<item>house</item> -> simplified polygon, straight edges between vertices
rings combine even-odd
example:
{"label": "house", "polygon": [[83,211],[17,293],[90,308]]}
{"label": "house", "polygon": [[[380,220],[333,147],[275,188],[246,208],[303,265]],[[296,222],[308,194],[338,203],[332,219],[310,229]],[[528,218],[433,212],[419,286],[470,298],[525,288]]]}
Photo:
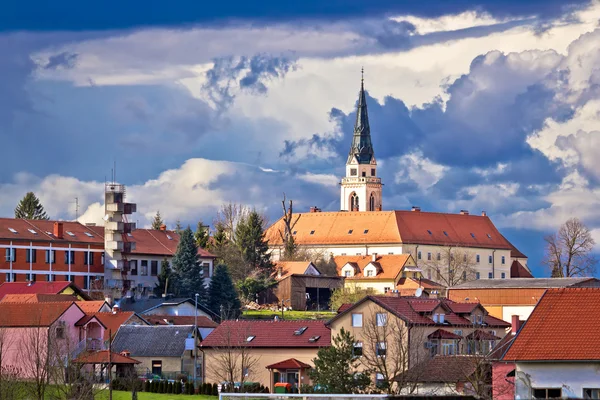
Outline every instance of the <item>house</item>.
{"label": "house", "polygon": [[518,315],[522,320],[527,318],[547,289],[567,287],[600,287],[600,280],[596,278],[584,278],[521,278],[506,280],[499,279],[470,281],[448,289],[448,298],[456,302],[471,301],[476,301],[482,304],[490,314],[505,321],[510,322],[513,315]]}
{"label": "house", "polygon": [[196,306],[195,299],[187,298],[149,298],[140,300],[130,299],[125,299],[120,301],[118,305],[121,311],[133,311],[140,315],[181,316],[194,316],[194,315],[206,317],[213,320],[220,318],[203,305],[199,304]]}
{"label": "house", "polygon": [[200,341],[203,340],[219,325],[206,316],[184,316],[162,315],[141,315],[150,325],[194,325],[198,327]]}
{"label": "house", "polygon": [[600,321],[597,317],[600,306],[600,288],[568,288],[551,288],[546,291],[502,358],[502,361],[515,363],[514,376],[516,399],[544,398],[600,398],[600,337],[597,333],[600,329]]}
{"label": "house", "polygon": [[[112,345],[113,351],[125,354],[141,362],[138,366],[138,373],[161,377],[167,379],[177,379],[182,375],[193,380],[194,372],[195,347],[199,342],[194,340],[194,325],[160,325],[156,326],[124,325],[118,331]],[[197,368],[198,379],[202,379],[201,368]],[[201,365],[202,354],[198,352],[198,365]]]}
{"label": "house", "polygon": [[[223,322],[201,343],[200,348],[204,356],[204,369],[207,383],[244,382],[257,382],[269,388],[272,393],[276,382],[286,382],[297,388],[304,384],[310,384],[308,373],[319,348],[331,346],[330,330],[323,321],[287,321],[229,320]],[[233,371],[233,377],[229,371]]]}
{"label": "house", "polygon": [[8,294],[3,297],[0,302],[5,303],[33,303],[56,302],[75,302],[84,313],[88,314],[98,312],[110,312],[111,310],[110,306],[105,301],[101,300],[96,301],[92,300],[86,301],[80,301],[75,295],[55,294],[44,294],[36,293],[34,294]]}
{"label": "house", "polygon": [[88,313],[75,324],[80,330],[79,340],[86,343],[85,348],[88,350],[103,350],[107,349],[107,344],[109,339],[113,339],[121,326],[130,325],[149,325],[148,322],[133,312],[104,312]]}
{"label": "house", "polygon": [[75,300],[84,301],[90,300],[88,294],[70,281],[64,281],[42,282],[31,281],[29,282],[5,282],[0,285],[0,300],[9,295],[20,295],[24,296],[31,295],[60,295],[65,296],[65,300],[75,298]]}
{"label": "house", "polygon": [[503,356],[514,340],[517,334],[525,322],[516,315],[512,317],[511,329],[510,333],[505,336],[496,346],[490,356],[492,363],[492,395],[495,400],[511,400],[515,398],[515,384],[514,380],[515,362],[505,361],[501,360]]}
{"label": "house", "polygon": [[275,303],[282,304],[295,310],[325,310],[329,309],[329,301],[334,290],[343,286],[343,279],[335,276],[324,276],[311,261],[281,261],[276,263],[275,267],[275,271],[272,276],[276,283],[266,290],[259,294],[259,302],[263,304],[270,304]]}
{"label": "house", "polygon": [[340,276],[345,278],[344,287],[349,288],[359,288],[369,290],[376,294],[384,294],[390,292],[400,293],[402,295],[415,295],[418,288],[428,296],[444,295],[445,291],[444,286],[423,277],[421,269],[417,267],[415,262],[410,254],[388,255],[373,254],[369,256],[337,256],[333,258]]}
{"label": "house", "polygon": [[464,354],[476,356],[488,354],[505,335],[510,324],[492,316],[478,303],[457,303],[446,299],[388,296],[367,296],[351,306],[345,306],[342,311],[328,322],[334,337],[343,328],[356,338],[355,351],[360,358],[361,370],[372,371],[373,385],[392,384],[393,378],[405,371],[404,366],[411,368],[422,363],[432,357]]}

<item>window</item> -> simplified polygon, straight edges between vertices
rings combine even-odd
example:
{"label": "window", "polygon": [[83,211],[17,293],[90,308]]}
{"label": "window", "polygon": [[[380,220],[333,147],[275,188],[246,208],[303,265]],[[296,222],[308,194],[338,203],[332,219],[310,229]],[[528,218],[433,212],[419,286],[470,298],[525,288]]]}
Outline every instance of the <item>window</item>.
{"label": "window", "polygon": [[47,276],[46,274],[46,279],[48,282],[52,282],[56,279],[54,279],[54,275],[50,274],[49,274]]}
{"label": "window", "polygon": [[375,176],[376,175],[376,171],[375,168],[372,168],[371,171],[371,176]]}
{"label": "window", "polygon": [[475,237],[474,233],[470,233],[471,237],[475,239]]}
{"label": "window", "polygon": [[353,230],[351,228],[348,232],[348,234],[352,234]]}
{"label": "window", "polygon": [[427,232],[430,234],[428,235],[432,235],[432,234],[431,230],[427,230]]}
{"label": "window", "polygon": [[454,334],[459,335],[457,336],[462,336],[463,332],[462,330],[454,330]]}
{"label": "window", "polygon": [[[151,263],[151,276],[157,276],[158,274],[158,261],[156,260],[152,260]],[[202,270],[204,273],[204,269],[207,264],[203,264],[202,267],[203,267]],[[208,276],[208,271],[205,272],[207,273],[203,276]]]}
{"label": "window", "polygon": [[432,256],[430,252],[428,252],[427,255],[427,260],[430,261],[432,260]]}
{"label": "window", "polygon": [[354,313],[352,315],[352,327],[362,327],[363,325],[363,316],[362,314]]}
{"label": "window", "polygon": [[203,263],[202,266],[202,274],[204,278],[210,277],[210,264],[208,263]]}
{"label": "window", "polygon": [[504,279],[505,279],[506,275],[503,271],[501,274],[501,278]]}
{"label": "window", "polygon": [[309,327],[303,326],[305,327],[301,327],[296,330],[295,329],[294,335],[298,336],[303,334],[308,328]]}
{"label": "window", "polygon": [[372,277],[373,275],[373,270],[371,269],[369,269],[364,272],[366,272],[366,276],[368,277]]}
{"label": "window", "polygon": [[363,233],[366,234],[369,232],[368,228],[367,230],[366,228]]}
{"label": "window", "polygon": [[311,230],[313,231],[310,231],[310,235],[313,235],[315,232],[315,230]]}
{"label": "window", "polygon": [[431,281],[432,277],[432,271],[433,270],[429,269],[427,271],[427,279],[430,279]]}
{"label": "window", "polygon": [[430,354],[432,357],[438,354],[438,349],[439,345],[438,340],[433,340],[430,342],[426,342],[426,349],[428,344],[430,349]]}
{"label": "window", "polygon": [[448,233],[445,231],[443,231],[443,234],[446,236],[448,236]]}
{"label": "window", "polygon": [[103,252],[101,252],[101,265],[104,265],[105,263],[105,253]]}
{"label": "window", "polygon": [[386,386],[386,382],[384,378],[384,375],[380,373],[376,373],[375,379],[375,383],[377,388],[382,388]]}
{"label": "window", "polygon": [[148,261],[146,260],[142,260],[141,262],[140,275],[143,276],[147,276],[148,274]]}
{"label": "window", "polygon": [[93,235],[92,234],[88,232],[84,232],[85,235],[89,237],[93,237]]}
{"label": "window", "polygon": [[75,234],[74,233],[70,231],[66,231],[66,233],[70,236],[75,236]]}
{"label": "window", "polygon": [[491,279],[493,279],[493,273],[491,272],[488,273],[488,278]]}
{"label": "window", "polygon": [[379,357],[385,357],[386,355],[387,350],[386,347],[386,343],[384,342],[378,342],[376,346],[376,356]]}
{"label": "window", "polygon": [[422,257],[421,252],[420,250],[417,255],[418,260],[421,260]]}
{"label": "window", "polygon": [[493,259],[492,255],[489,255],[488,258],[488,263],[491,264],[492,264],[493,260]]}
{"label": "window", "polygon": [[249,368],[245,367],[247,368],[243,368],[242,373],[244,377],[248,377],[249,375]]}
{"label": "window", "polygon": [[584,399],[600,399],[600,388],[584,388],[583,391],[583,395]]}
{"label": "window", "polygon": [[501,259],[501,264],[505,264],[505,256],[502,256]]}
{"label": "window", "polygon": [[129,262],[130,274],[136,276],[138,275],[138,269],[137,265],[138,261],[136,260],[130,260]]}
{"label": "window", "polygon": [[34,249],[27,249],[26,254],[26,262],[31,263],[36,263],[36,250]]}
{"label": "window", "polygon": [[296,235],[297,233],[297,231],[293,231],[293,233],[291,234]]}
{"label": "window", "polygon": [[350,270],[346,270],[345,272],[345,276],[348,277],[352,276],[351,273],[351,271]]}
{"label": "window", "polygon": [[464,254],[463,257],[463,262],[465,262],[466,264],[467,260],[467,254]]}
{"label": "window", "polygon": [[387,314],[385,313],[377,313],[376,316],[377,326],[378,326],[382,327],[387,325]]}
{"label": "window", "polygon": [[26,281],[35,282],[36,280],[36,276],[37,275],[33,274],[28,273],[27,275],[26,273]]}
{"label": "window", "polygon": [[9,231],[15,234],[19,233],[18,232],[18,231],[12,228],[8,228]]}
{"label": "window", "polygon": [[476,262],[479,263],[480,263],[480,256],[478,253],[476,256]]}
{"label": "window", "polygon": [[363,354],[363,343],[361,342],[355,342],[353,346],[353,356],[356,357],[361,357]]}
{"label": "window", "polygon": [[437,253],[437,260],[440,261],[441,259],[441,253]]}
{"label": "window", "polygon": [[492,238],[490,234],[486,234],[489,240],[490,239],[491,241]]}
{"label": "window", "polygon": [[475,276],[476,274],[476,280],[479,280],[480,278],[480,272],[476,272]]}
{"label": "window", "polygon": [[384,292],[386,295],[389,291],[390,293],[391,288],[389,287],[384,287]]}
{"label": "window", "polygon": [[93,265],[93,253],[90,251],[85,251],[84,254],[84,265]]}
{"label": "window", "polygon": [[248,342],[250,342],[256,337],[252,335],[253,336],[248,336],[246,340]]}
{"label": "window", "polygon": [[313,343],[318,341],[319,340],[321,336],[319,335],[315,335],[317,336],[312,336],[309,340],[309,342]]}
{"label": "window", "polygon": [[533,388],[532,393],[533,391],[533,397],[537,399],[546,399],[561,398],[562,396],[562,389],[560,388]]}
{"label": "window", "polygon": [[14,248],[6,248],[5,251],[5,258],[7,262],[15,262],[16,260],[16,249]]}
{"label": "window", "polygon": [[74,251],[70,250],[72,251],[67,250],[64,254],[65,254],[65,264],[73,264],[74,262],[75,257],[74,256]]}
{"label": "window", "polygon": [[437,314],[437,313],[433,315],[433,320],[436,324],[437,323],[443,324],[445,320],[445,314]]}
{"label": "window", "polygon": [[84,276],[83,285],[83,289],[89,289],[89,278],[88,276]]}
{"label": "window", "polygon": [[467,272],[465,271],[463,271],[462,276],[462,280],[465,281],[467,280]]}
{"label": "window", "polygon": [[12,281],[11,279],[11,275],[10,273],[6,273],[5,280],[6,282],[10,282]]}
{"label": "window", "polygon": [[350,211],[358,211],[360,210],[359,205],[359,199],[358,195],[354,192],[353,192],[350,197]]}
{"label": "window", "polygon": [[64,339],[65,337],[66,324],[65,321],[59,321],[58,325],[56,327],[56,332],[55,330],[56,336],[56,338],[60,339]]}
{"label": "window", "polygon": [[454,340],[442,340],[441,347],[442,355],[452,355],[456,354],[456,341]]}
{"label": "window", "polygon": [[355,168],[351,168],[350,171],[350,175],[352,176],[356,176],[357,174],[357,169]]}
{"label": "window", "polygon": [[152,363],[152,374],[154,375],[161,376],[162,374],[162,360],[153,360]]}

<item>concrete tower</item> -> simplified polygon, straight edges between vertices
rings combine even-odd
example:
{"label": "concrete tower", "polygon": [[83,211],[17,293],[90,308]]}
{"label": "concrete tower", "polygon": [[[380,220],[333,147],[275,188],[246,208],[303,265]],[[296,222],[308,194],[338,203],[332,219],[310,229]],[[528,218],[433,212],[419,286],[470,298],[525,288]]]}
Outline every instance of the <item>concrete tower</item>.
{"label": "concrete tower", "polygon": [[346,165],[346,174],[341,183],[341,211],[380,211],[382,207],[382,186],[381,179],[377,177],[377,165],[371,140],[370,130],[364,86],[364,77],[361,77],[361,84],[355,122],[353,138]]}

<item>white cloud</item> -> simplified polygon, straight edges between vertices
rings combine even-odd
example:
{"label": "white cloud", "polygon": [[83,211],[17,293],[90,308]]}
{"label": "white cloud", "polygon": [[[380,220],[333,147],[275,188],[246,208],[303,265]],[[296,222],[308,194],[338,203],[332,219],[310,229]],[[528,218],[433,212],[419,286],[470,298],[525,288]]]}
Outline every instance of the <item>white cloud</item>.
{"label": "white cloud", "polygon": [[424,34],[436,32],[452,31],[481,26],[491,26],[503,22],[507,22],[513,19],[501,19],[495,18],[488,14],[472,11],[466,11],[459,14],[442,16],[437,18],[427,18],[408,15],[395,17],[391,19],[399,22],[403,21],[407,21],[415,25],[416,29],[419,34]]}
{"label": "white cloud", "polygon": [[399,169],[394,178],[395,183],[400,183],[404,181],[408,178],[413,181],[421,190],[425,191],[437,183],[444,175],[444,174],[449,168],[442,165],[437,164],[426,158],[425,158],[421,152],[415,152],[402,156],[399,160]]}
{"label": "white cloud", "polygon": [[339,190],[339,186],[340,178],[332,174],[315,174],[309,172],[298,176],[298,178],[306,182],[312,183],[316,183],[325,187],[329,189],[335,189],[335,191]]}

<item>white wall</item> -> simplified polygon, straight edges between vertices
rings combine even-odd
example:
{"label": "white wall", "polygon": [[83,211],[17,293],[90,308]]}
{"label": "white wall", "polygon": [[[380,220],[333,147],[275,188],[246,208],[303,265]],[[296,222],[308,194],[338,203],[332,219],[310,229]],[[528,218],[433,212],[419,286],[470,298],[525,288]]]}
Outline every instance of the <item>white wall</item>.
{"label": "white wall", "polygon": [[508,322],[512,322],[512,315],[519,315],[520,320],[527,320],[533,310],[536,306],[504,306],[502,312],[502,319]]}
{"label": "white wall", "polygon": [[[149,315],[161,315],[184,316],[193,316],[196,314],[194,312],[195,306],[194,304],[188,302],[177,305],[168,305],[155,308],[145,313]],[[198,308],[197,313],[198,316],[204,316],[208,317],[212,320],[212,317],[206,313],[199,309]]]}
{"label": "white wall", "polygon": [[600,388],[600,362],[594,363],[568,363],[549,362],[545,363],[517,363],[515,385],[515,399],[528,399],[532,398],[531,388],[562,388],[562,394],[563,398],[583,398],[583,388]]}

